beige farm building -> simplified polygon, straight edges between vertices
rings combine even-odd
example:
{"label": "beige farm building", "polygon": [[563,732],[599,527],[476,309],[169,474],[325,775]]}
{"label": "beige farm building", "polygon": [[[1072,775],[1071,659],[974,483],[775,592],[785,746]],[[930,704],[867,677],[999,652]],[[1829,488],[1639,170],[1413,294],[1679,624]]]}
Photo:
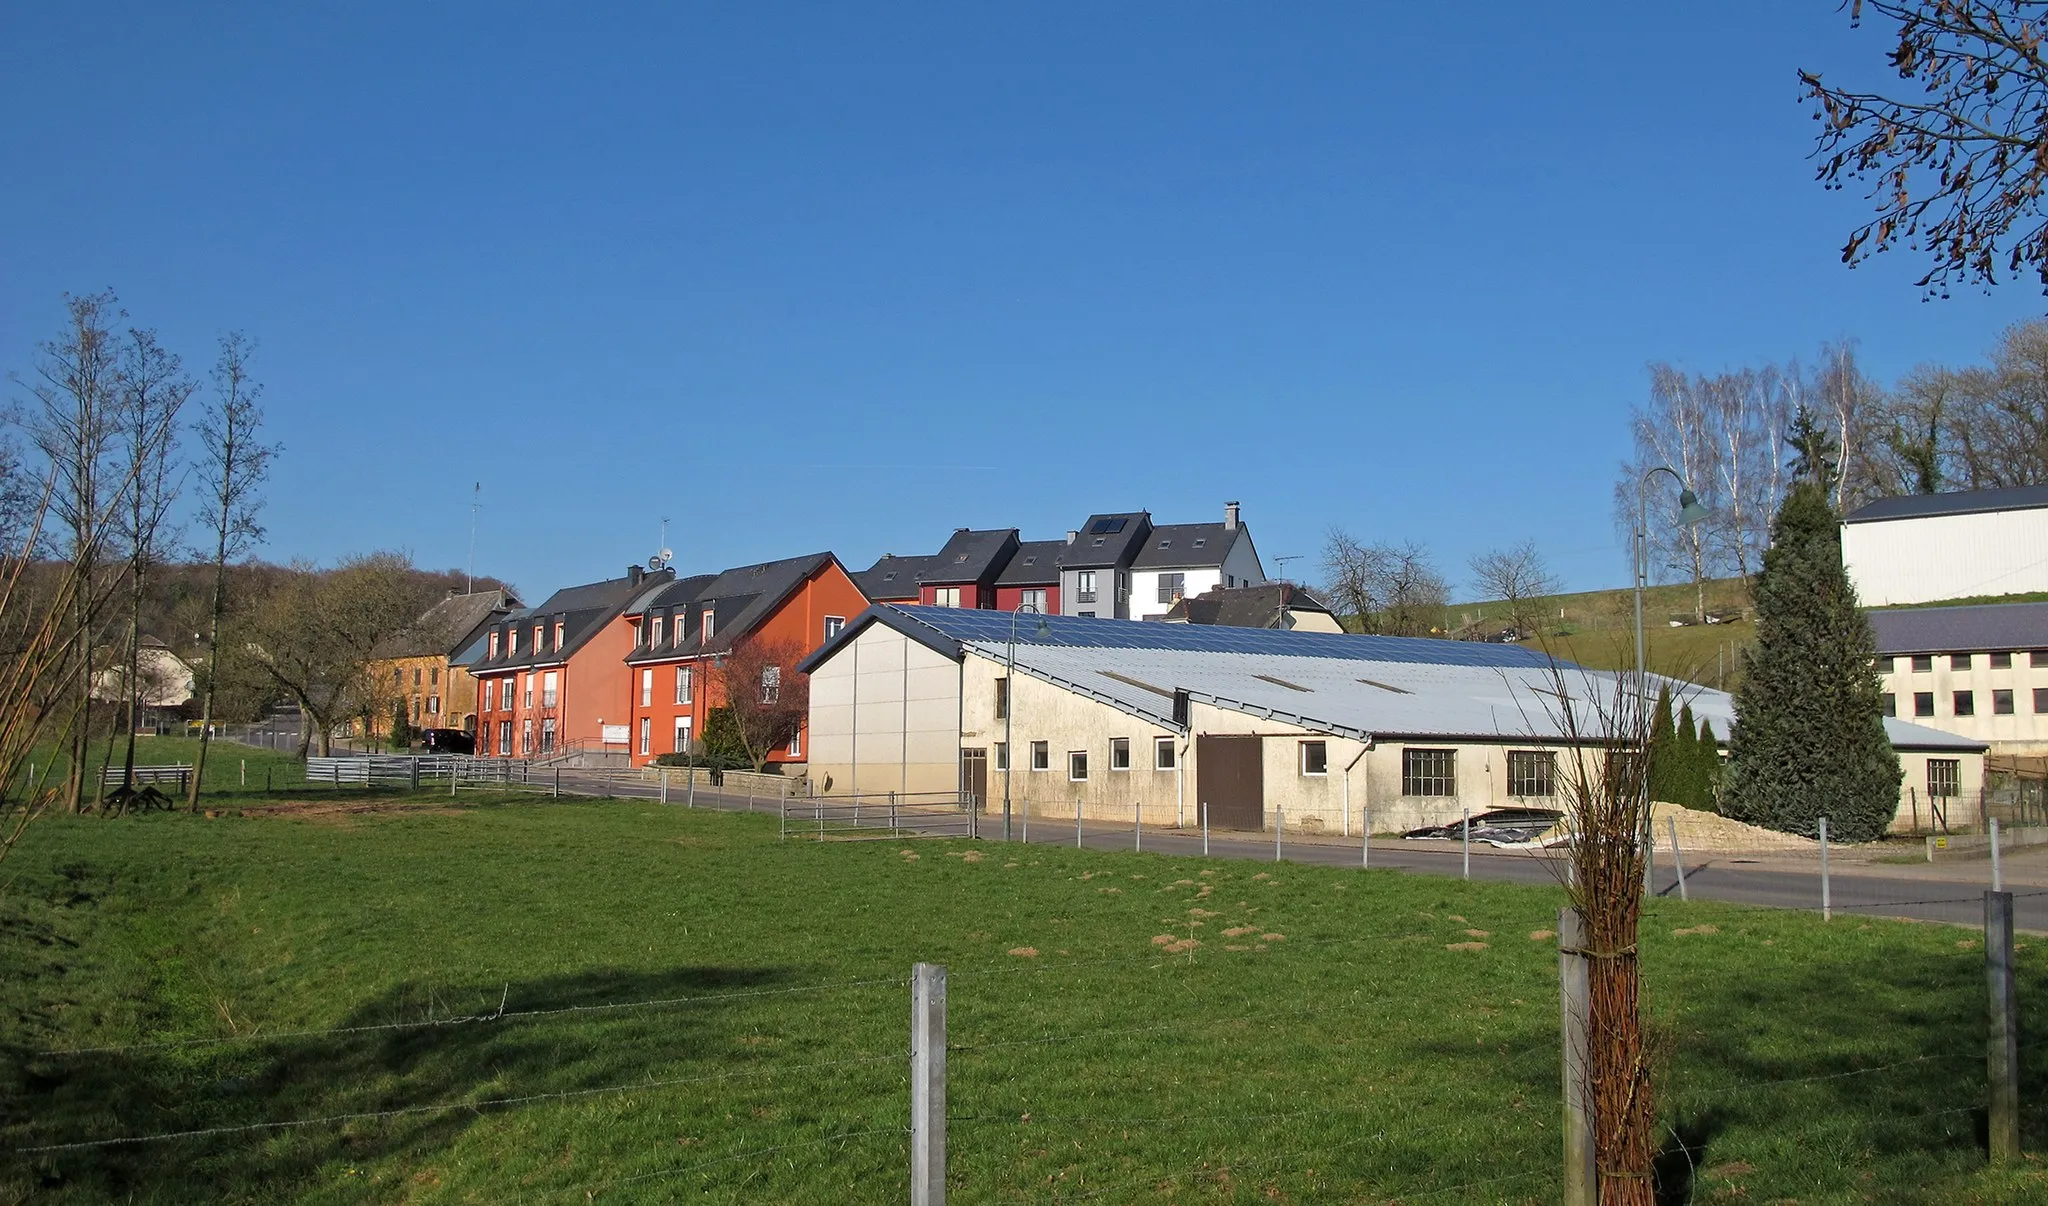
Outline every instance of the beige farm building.
{"label": "beige farm building", "polygon": [[[1288,829],[1346,834],[1393,831],[1453,820],[1464,810],[1549,803],[1556,784],[1558,677],[1541,654],[1513,645],[1156,623],[878,604],[810,657],[810,779],[821,793],[922,796],[969,791],[988,809],[1000,809],[1006,773],[1014,808],[1050,818],[1142,819],[1149,824],[1200,825],[1204,804],[1215,827],[1268,830],[1279,813]],[[1960,793],[1982,787],[1982,743],[1890,718],[1886,725],[1904,765],[1902,822],[1911,788],[1937,780]],[[1734,721],[1728,695],[1679,684],[1695,710],[1725,736]],[[1615,676],[1566,666],[1561,677],[1581,704],[1615,689]]]}

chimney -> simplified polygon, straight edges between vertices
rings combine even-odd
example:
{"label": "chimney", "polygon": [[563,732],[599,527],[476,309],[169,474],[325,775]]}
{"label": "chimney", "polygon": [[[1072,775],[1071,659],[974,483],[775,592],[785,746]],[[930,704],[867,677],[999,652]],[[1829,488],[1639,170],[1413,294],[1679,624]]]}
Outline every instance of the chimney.
{"label": "chimney", "polygon": [[1225,513],[1224,526],[1226,530],[1235,531],[1239,526],[1239,517],[1240,505],[1238,501],[1230,501],[1225,503]]}
{"label": "chimney", "polygon": [[1077,541],[1079,534],[1078,530],[1067,530],[1065,540],[1066,544],[1072,545]]}
{"label": "chimney", "polygon": [[626,577],[630,585],[636,586],[641,582],[644,575],[644,570],[637,562],[627,567]]}

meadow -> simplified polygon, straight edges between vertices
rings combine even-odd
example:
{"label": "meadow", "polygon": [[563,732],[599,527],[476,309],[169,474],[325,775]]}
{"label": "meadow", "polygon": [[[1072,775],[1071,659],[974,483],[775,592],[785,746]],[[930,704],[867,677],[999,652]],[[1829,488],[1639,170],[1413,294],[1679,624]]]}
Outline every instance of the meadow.
{"label": "meadow", "polygon": [[[939,840],[778,841],[776,820],[624,801],[390,800],[305,795],[311,806],[281,815],[46,817],[0,869],[5,1079],[0,1199],[60,1202],[900,1202],[906,1194],[908,973],[916,960],[950,968],[950,1187],[955,1202],[1555,1202],[1559,1179],[1555,890],[1350,870]],[[1650,904],[1642,946],[1668,1140],[1662,1166],[1669,1201],[2013,1203],[2048,1199],[2040,1164],[1987,1171],[1982,1152],[1983,954],[1970,930],[1663,901]],[[2020,951],[2026,1143],[2040,1151],[2048,958],[2032,943]]]}

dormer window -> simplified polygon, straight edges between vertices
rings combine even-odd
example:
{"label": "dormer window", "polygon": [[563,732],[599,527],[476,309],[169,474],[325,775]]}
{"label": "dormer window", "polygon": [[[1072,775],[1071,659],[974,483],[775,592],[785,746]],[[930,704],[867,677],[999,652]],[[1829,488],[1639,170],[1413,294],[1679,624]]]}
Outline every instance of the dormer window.
{"label": "dormer window", "polygon": [[713,608],[706,608],[702,610],[700,624],[700,639],[706,642],[710,640],[713,634],[715,625],[715,613]]}
{"label": "dormer window", "polygon": [[685,641],[686,613],[676,611],[673,615],[672,632],[672,643],[679,648]]}
{"label": "dormer window", "polygon": [[506,656],[511,657],[517,655],[517,628],[508,628],[506,635]]}
{"label": "dormer window", "polygon": [[542,651],[544,629],[542,625],[537,624],[533,626],[532,635],[533,650],[537,654]]}
{"label": "dormer window", "polygon": [[495,659],[499,654],[499,634],[496,632],[491,632],[488,643],[489,647],[488,657]]}
{"label": "dormer window", "polygon": [[558,619],[554,626],[554,648],[556,652],[561,651],[565,640],[565,621]]}
{"label": "dormer window", "polygon": [[650,647],[661,643],[664,633],[664,618],[656,616],[651,621],[651,634],[649,640]]}

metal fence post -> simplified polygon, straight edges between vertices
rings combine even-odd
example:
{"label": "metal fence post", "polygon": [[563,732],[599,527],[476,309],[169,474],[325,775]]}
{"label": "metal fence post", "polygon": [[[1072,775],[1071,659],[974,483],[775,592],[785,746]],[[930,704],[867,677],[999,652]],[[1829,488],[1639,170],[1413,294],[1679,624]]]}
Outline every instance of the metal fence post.
{"label": "metal fence post", "polygon": [[666,767],[659,769],[659,802],[664,805],[668,803],[669,787],[669,779]]}
{"label": "metal fence post", "polygon": [[888,794],[890,827],[893,837],[897,834],[899,829],[898,806],[897,793],[891,790]]}
{"label": "metal fence post", "polygon": [[686,809],[694,807],[695,768],[693,763],[689,768],[686,778]]}
{"label": "metal fence post", "polygon": [[246,758],[240,761],[240,786],[247,787]]}
{"label": "metal fence post", "polygon": [[1675,817],[1667,816],[1667,826],[1672,848],[1672,859],[1677,877],[1677,885],[1681,900],[1688,900],[1689,898],[1685,874],[1676,826]]}
{"label": "metal fence post", "polygon": [[1465,809],[1462,814],[1461,839],[1462,878],[1469,880],[1470,876],[1470,809]]}
{"label": "metal fence post", "polygon": [[1282,858],[1282,837],[1284,829],[1284,811],[1276,806],[1275,811],[1275,845],[1274,862],[1279,862]]}
{"label": "metal fence post", "polygon": [[1075,803],[1075,840],[1077,849],[1082,848],[1082,801],[1077,797]]}
{"label": "metal fence post", "polygon": [[1133,809],[1134,819],[1134,852],[1140,852],[1142,848],[1142,834],[1141,805],[1134,801]]}
{"label": "metal fence post", "polygon": [[[1018,801],[1021,811],[1021,838],[1023,844],[1029,844],[1029,827],[1030,807],[1028,793]],[[1009,773],[1006,765],[1005,771],[1006,779]],[[1007,762],[1008,753],[1006,747],[1005,756]]]}
{"label": "metal fence post", "polygon": [[1985,893],[1985,943],[1990,1023],[1987,1052],[1988,1122],[1988,1144],[1991,1163],[2002,1164],[2019,1159],[2017,1014],[2013,966],[2013,895],[1999,890]]}
{"label": "metal fence post", "polygon": [[945,1106],[946,1086],[946,1007],[947,977],[944,965],[914,964],[911,1039],[911,1206],[942,1206],[945,1200],[946,1160]]}
{"label": "metal fence post", "polygon": [[1362,809],[1361,818],[1361,869],[1369,867],[1370,815],[1370,809],[1369,805]]}
{"label": "metal fence post", "polygon": [[1989,823],[1990,845],[1990,863],[1992,878],[1992,891],[2002,892],[2002,868],[2000,850],[2000,821],[1994,817]]}
{"label": "metal fence post", "polygon": [[787,835],[787,809],[786,804],[779,811],[780,823],[779,838],[786,841]]}
{"label": "metal fence post", "polygon": [[1562,1045],[1564,1191],[1562,1200],[1565,1206],[1596,1206],[1597,1186],[1588,1068],[1590,1004],[1589,961],[1583,952],[1586,936],[1583,918],[1574,907],[1560,909],[1558,926]]}
{"label": "metal fence post", "polygon": [[561,791],[561,770],[558,765],[553,772],[553,784],[552,793],[553,797],[559,798]]}
{"label": "metal fence post", "polygon": [[813,803],[816,819],[819,839],[821,843],[825,835],[825,805],[823,800],[814,798]]}
{"label": "metal fence post", "polygon": [[1823,816],[1819,820],[1820,866],[1823,920],[1831,920],[1831,886],[1829,877],[1828,828],[1827,818]]}
{"label": "metal fence post", "polygon": [[1202,800],[1200,804],[1202,831],[1202,852],[1204,857],[1209,856],[1209,808],[1207,800]]}

